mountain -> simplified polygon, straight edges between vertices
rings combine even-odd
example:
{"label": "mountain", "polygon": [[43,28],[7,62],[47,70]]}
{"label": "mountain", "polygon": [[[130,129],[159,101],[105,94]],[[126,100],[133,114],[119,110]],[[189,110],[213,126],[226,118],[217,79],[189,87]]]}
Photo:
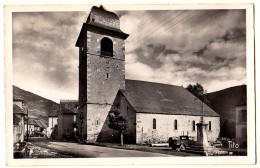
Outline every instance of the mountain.
{"label": "mountain", "polygon": [[48,121],[48,115],[52,113],[53,111],[58,110],[59,106],[59,104],[35,94],[28,91],[26,91],[16,86],[13,86],[13,96],[16,97],[22,98],[24,101],[24,105],[28,107],[29,114],[29,118],[34,118],[43,120],[46,124]]}
{"label": "mountain", "polygon": [[246,98],[247,94],[246,85],[239,85],[241,86],[236,86],[228,88],[218,91],[206,94],[206,96],[210,103],[209,106],[221,116],[221,136],[225,136],[230,138],[234,138],[235,136],[235,127],[236,107],[237,105],[241,105],[241,101],[246,107]]}

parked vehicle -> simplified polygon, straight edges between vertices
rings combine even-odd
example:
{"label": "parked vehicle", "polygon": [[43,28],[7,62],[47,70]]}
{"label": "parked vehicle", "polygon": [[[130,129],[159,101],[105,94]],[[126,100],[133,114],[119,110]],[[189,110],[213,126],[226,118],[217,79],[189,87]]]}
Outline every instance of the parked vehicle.
{"label": "parked vehicle", "polygon": [[216,148],[221,148],[223,146],[221,142],[219,141],[209,141],[210,145],[213,146],[218,147]]}
{"label": "parked vehicle", "polygon": [[180,148],[180,150],[185,150],[185,148],[191,145],[195,144],[195,142],[191,137],[187,136],[180,136],[179,138],[175,139],[171,138],[173,137],[169,138],[169,145],[173,150],[177,150],[175,149]]}

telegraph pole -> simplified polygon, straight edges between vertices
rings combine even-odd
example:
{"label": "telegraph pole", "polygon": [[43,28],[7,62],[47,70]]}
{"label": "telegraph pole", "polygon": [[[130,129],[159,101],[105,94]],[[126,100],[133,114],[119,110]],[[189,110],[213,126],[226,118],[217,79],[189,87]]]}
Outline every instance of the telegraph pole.
{"label": "telegraph pole", "polygon": [[29,121],[28,108],[27,109],[27,144],[29,141]]}

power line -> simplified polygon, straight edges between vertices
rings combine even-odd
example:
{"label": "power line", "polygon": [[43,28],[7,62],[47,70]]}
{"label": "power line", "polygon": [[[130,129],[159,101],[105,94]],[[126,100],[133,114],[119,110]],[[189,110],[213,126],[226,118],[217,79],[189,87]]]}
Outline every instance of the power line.
{"label": "power line", "polygon": [[181,12],[172,18],[162,25],[157,29],[156,29],[148,34],[142,38],[138,40],[133,43],[132,42],[132,46],[131,44],[128,48],[132,48],[135,44],[138,44],[136,43],[142,40],[153,34],[153,33],[157,31],[169,23],[173,20],[175,19],[184,13],[186,11],[183,11]]}
{"label": "power line", "polygon": [[[193,15],[194,12],[192,12],[192,13],[184,17],[179,21],[170,27],[159,34],[148,40],[150,40],[150,41],[156,38],[160,35],[170,30],[177,25],[183,21],[185,20],[183,19],[186,19]],[[132,47],[129,48],[133,48],[133,44]]]}
{"label": "power line", "polygon": [[[144,29],[145,31],[144,27],[145,28],[149,27],[149,24],[151,24],[155,17],[156,18],[157,16],[158,20],[159,20],[159,19],[162,15],[163,14],[165,13],[161,11],[159,13],[148,20],[144,23],[142,23],[143,26],[139,29],[138,30],[139,34],[141,34]],[[132,41],[136,41],[139,37],[137,34],[133,39]],[[166,15],[165,17],[167,17]]]}
{"label": "power line", "polygon": [[157,26],[159,27],[154,28],[155,30],[151,32],[137,40],[132,42],[132,44],[127,48],[130,48],[138,42],[147,37],[148,36],[149,36],[155,32],[159,30],[170,22],[177,18],[178,17],[184,12],[186,11],[183,11],[181,12],[175,16],[171,18],[165,22],[161,25]]}

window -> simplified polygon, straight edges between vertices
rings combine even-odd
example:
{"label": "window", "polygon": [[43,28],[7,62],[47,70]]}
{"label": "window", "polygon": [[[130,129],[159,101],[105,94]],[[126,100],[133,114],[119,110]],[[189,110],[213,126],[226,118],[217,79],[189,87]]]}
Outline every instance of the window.
{"label": "window", "polygon": [[96,126],[100,125],[100,123],[99,119],[97,120],[96,121]]}
{"label": "window", "polygon": [[192,124],[192,130],[195,131],[196,127],[195,121],[193,119]]}
{"label": "window", "polygon": [[106,79],[110,78],[109,77],[109,73],[106,73]]}
{"label": "window", "polygon": [[129,108],[127,105],[127,110],[128,112]]}
{"label": "window", "polygon": [[211,127],[211,121],[209,121],[209,130],[210,132],[212,128]]}
{"label": "window", "polygon": [[156,119],[154,117],[153,122],[153,129],[156,129]]}
{"label": "window", "polygon": [[174,130],[177,130],[178,128],[177,124],[177,120],[175,118],[174,123]]}
{"label": "window", "polygon": [[108,56],[113,57],[113,44],[112,40],[106,37],[104,37],[101,41],[101,55],[104,56]]}
{"label": "window", "polygon": [[239,111],[239,122],[246,122],[247,120],[247,110],[243,110]]}

